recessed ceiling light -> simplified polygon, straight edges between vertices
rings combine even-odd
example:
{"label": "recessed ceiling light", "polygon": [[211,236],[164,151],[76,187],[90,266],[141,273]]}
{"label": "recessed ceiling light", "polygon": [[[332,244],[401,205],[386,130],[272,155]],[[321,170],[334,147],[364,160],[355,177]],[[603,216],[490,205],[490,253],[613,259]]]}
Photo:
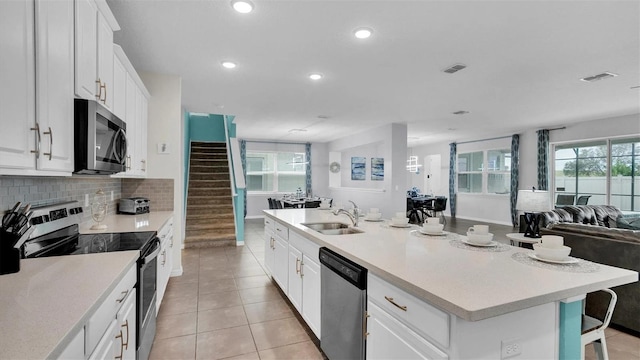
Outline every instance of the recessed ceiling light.
{"label": "recessed ceiling light", "polygon": [[236,63],[229,61],[224,61],[220,64],[224,67],[228,69],[232,69],[236,67],[237,65]]}
{"label": "recessed ceiling light", "polygon": [[231,2],[232,6],[237,12],[242,13],[248,13],[252,11],[253,9],[253,4],[251,1],[247,0],[234,0],[232,1]]}
{"label": "recessed ceiling light", "polygon": [[372,34],[372,30],[368,28],[359,28],[354,31],[354,36],[359,39],[364,39],[369,38]]}
{"label": "recessed ceiling light", "polygon": [[319,73],[313,73],[309,75],[309,78],[313,80],[319,80],[323,78],[323,75]]}

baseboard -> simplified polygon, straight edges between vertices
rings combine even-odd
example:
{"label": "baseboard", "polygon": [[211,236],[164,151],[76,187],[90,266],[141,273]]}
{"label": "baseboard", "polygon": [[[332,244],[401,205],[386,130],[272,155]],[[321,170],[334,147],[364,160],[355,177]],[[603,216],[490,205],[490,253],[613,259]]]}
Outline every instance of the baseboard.
{"label": "baseboard", "polygon": [[179,269],[173,269],[170,275],[170,277],[181,276],[183,273],[183,268],[181,265]]}

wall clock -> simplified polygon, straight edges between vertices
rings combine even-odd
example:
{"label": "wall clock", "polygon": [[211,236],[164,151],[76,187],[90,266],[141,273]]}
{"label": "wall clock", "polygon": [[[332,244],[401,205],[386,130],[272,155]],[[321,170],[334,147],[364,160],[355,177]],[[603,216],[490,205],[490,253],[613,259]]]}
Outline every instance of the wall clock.
{"label": "wall clock", "polygon": [[338,173],[340,170],[340,164],[337,162],[332,162],[329,167],[329,170],[333,173]]}

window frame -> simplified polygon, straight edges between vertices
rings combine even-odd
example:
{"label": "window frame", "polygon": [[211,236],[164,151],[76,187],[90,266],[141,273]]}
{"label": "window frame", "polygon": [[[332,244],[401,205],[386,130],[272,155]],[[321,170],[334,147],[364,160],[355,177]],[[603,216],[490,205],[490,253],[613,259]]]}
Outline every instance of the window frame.
{"label": "window frame", "polygon": [[[574,193],[576,197],[574,201],[577,201],[577,196],[582,195],[604,195],[606,205],[611,205],[612,195],[619,196],[631,196],[631,211],[640,211],[640,208],[635,209],[634,204],[634,198],[640,195],[640,189],[635,190],[633,186],[630,195],[620,194],[612,194],[612,171],[613,159],[621,156],[612,156],[612,146],[617,144],[632,143],[640,142],[640,134],[636,134],[629,136],[623,136],[604,138],[588,139],[577,141],[571,141],[557,142],[550,144],[550,170],[549,168],[550,177],[549,182],[552,195],[552,199],[556,199],[558,194],[568,193],[565,191],[558,191],[558,186],[556,176],[557,171],[556,166],[557,161],[556,156],[557,147],[566,148],[574,147],[579,148],[586,147],[591,144],[604,143],[607,152],[605,158],[606,167],[605,176],[605,185],[604,194],[598,194],[590,192],[580,192],[580,188],[576,184],[576,189]],[[640,178],[640,172],[635,174],[635,167],[632,168],[631,182],[633,185],[636,178]],[[627,155],[632,157],[632,167],[634,164],[633,160],[637,157],[640,161],[640,154],[635,154]],[[576,183],[579,184],[579,176],[576,176]],[[576,153],[576,159],[580,159]]]}
{"label": "window frame", "polygon": [[[489,156],[489,152],[496,151],[503,151],[510,154],[512,149],[504,147],[499,148],[494,148],[470,151],[463,152],[456,154],[456,173],[455,184],[456,194],[491,196],[499,196],[504,197],[510,195],[510,190],[504,193],[488,192],[489,179],[489,174],[502,174],[511,176],[511,166],[508,167],[508,170],[490,170],[488,164]],[[461,174],[481,174],[482,188],[481,192],[463,192],[459,191],[458,176]],[[475,153],[482,153],[482,165],[481,170],[465,171],[458,171],[458,162],[460,155],[468,154],[472,154]]]}
{"label": "window frame", "polygon": [[[272,154],[272,164],[273,170],[251,171],[247,169],[246,176],[272,174],[273,176],[273,182],[271,191],[255,190],[250,190],[247,186],[247,195],[261,195],[284,194],[294,192],[296,191],[278,191],[279,185],[279,174],[286,175],[300,175],[306,180],[306,164],[303,168],[301,171],[290,170],[292,171],[284,170],[278,170],[278,155],[283,154],[294,154],[302,156],[302,163],[305,164],[307,160],[305,152],[299,151],[291,151],[255,150],[247,150],[245,156],[248,163],[248,159],[256,156],[251,156],[251,154]],[[301,187],[306,189],[306,183]]]}

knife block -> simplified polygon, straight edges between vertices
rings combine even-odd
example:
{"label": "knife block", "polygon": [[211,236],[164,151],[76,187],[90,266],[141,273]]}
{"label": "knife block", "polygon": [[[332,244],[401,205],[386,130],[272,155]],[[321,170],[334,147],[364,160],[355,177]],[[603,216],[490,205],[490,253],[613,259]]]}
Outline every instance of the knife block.
{"label": "knife block", "polygon": [[20,250],[13,247],[13,245],[18,239],[16,236],[3,230],[0,230],[0,275],[14,273],[19,272],[20,268]]}

